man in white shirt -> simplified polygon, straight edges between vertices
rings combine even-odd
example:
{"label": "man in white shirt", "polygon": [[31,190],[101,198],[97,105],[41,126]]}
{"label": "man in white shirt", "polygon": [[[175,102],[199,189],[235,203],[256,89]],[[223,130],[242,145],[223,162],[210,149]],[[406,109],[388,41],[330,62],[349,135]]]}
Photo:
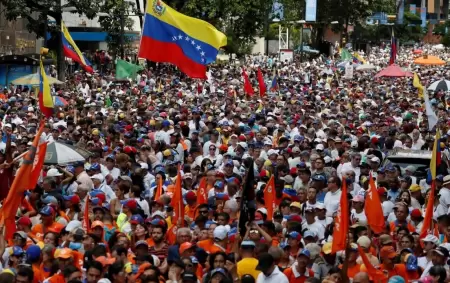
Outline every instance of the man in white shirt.
{"label": "man in white shirt", "polygon": [[313,207],[306,207],[305,210],[305,220],[302,224],[302,229],[306,229],[310,231],[315,233],[315,235],[317,235],[318,240],[320,240],[324,239],[325,227],[315,220],[315,208]]}
{"label": "man in white shirt", "polygon": [[358,152],[356,152],[351,154],[351,161],[343,164],[341,170],[340,169],[341,175],[338,177],[342,178],[342,174],[349,171],[353,171],[355,174],[355,178],[356,182],[359,182],[360,170],[359,165],[361,161],[361,154]]}
{"label": "man in white shirt", "polygon": [[435,212],[434,218],[435,217],[437,218],[436,219],[440,216],[447,213],[449,209],[450,205],[450,175],[448,175],[444,177],[442,187],[439,192],[439,204]]}
{"label": "man in white shirt", "polygon": [[328,217],[333,217],[334,213],[336,213],[339,207],[340,200],[341,196],[341,179],[340,179],[336,177],[331,177],[328,181],[328,191],[325,196],[324,202],[324,206],[327,212],[326,215]]}
{"label": "man in white shirt", "polygon": [[257,283],[288,283],[289,281],[285,274],[281,272],[275,263],[272,255],[268,253],[262,253],[258,258],[258,264],[255,269],[261,271],[256,280]]}
{"label": "man in white shirt", "polygon": [[102,174],[101,173],[97,174],[96,174],[91,177],[92,180],[94,185],[94,190],[100,190],[104,193],[106,197],[106,200],[109,204],[112,199],[116,199],[117,197],[111,187],[105,183],[104,182],[104,178]]}

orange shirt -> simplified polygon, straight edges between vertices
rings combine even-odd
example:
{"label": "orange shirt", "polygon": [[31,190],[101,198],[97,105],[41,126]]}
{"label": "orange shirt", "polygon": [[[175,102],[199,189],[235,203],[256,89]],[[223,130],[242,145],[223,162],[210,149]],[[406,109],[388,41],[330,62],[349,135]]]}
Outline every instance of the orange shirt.
{"label": "orange shirt", "polygon": [[[399,227],[399,223],[398,225],[397,221],[393,221],[389,223],[390,227],[390,231],[391,233],[395,233],[396,232],[396,228]],[[413,226],[408,222],[407,224],[407,228],[411,233],[415,232],[415,227]]]}
{"label": "orange shirt", "polygon": [[294,271],[291,269],[296,267],[294,266],[286,269],[285,269],[283,273],[285,274],[288,279],[290,283],[304,283],[306,280],[307,279],[311,277],[314,277],[314,272],[311,270],[307,268],[306,271],[308,274],[309,275],[304,274],[300,274],[300,276],[296,277],[295,276]]}
{"label": "orange shirt", "polygon": [[[351,279],[353,279],[356,274],[360,272],[361,266],[360,264],[356,264],[353,266],[348,268],[347,272],[347,276]],[[342,264],[338,267],[342,269],[343,265]]]}
{"label": "orange shirt", "polygon": [[44,280],[48,278],[49,278],[51,272],[50,268],[47,272],[46,269],[45,271],[44,264],[42,263],[39,268],[41,271],[41,275]]}
{"label": "orange shirt", "polygon": [[47,232],[55,232],[59,234],[65,226],[62,224],[57,222],[53,222],[48,228],[47,226],[44,233],[44,228],[43,224],[38,224],[33,227],[31,232],[35,235],[36,235],[36,239],[40,240],[38,241],[43,241],[44,234]]}
{"label": "orange shirt", "polygon": [[388,277],[390,278],[397,275],[400,276],[406,280],[404,281],[408,281],[408,278],[406,270],[406,266],[403,264],[395,264],[393,269],[390,269],[390,270],[385,267],[384,264],[380,264],[379,269],[383,271],[387,271],[388,273]]}
{"label": "orange shirt", "polygon": [[202,249],[209,253],[209,251],[214,244],[212,240],[211,239],[208,239],[204,240],[197,242],[197,246]]}
{"label": "orange shirt", "polygon": [[197,205],[196,205],[193,207],[189,206],[191,205],[186,205],[185,208],[185,216],[186,214],[189,218],[194,219],[195,219],[197,207]]}
{"label": "orange shirt", "polygon": [[147,240],[146,241],[149,247],[153,247],[155,244],[153,239],[151,238],[147,238]]}
{"label": "orange shirt", "polygon": [[48,281],[50,283],[65,283],[65,281],[64,277],[62,273],[57,273],[59,274],[56,274],[49,278]]}
{"label": "orange shirt", "polygon": [[33,283],[38,283],[43,282],[45,278],[43,278],[42,272],[40,267],[39,264],[32,264],[32,268],[34,276],[33,279]]}

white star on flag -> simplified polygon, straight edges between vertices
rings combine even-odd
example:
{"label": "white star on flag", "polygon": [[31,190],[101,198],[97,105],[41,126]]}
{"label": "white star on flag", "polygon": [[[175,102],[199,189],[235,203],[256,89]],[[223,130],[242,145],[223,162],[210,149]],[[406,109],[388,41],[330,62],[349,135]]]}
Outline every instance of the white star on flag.
{"label": "white star on flag", "polygon": [[193,39],[191,42],[192,45],[195,45],[195,41]]}
{"label": "white star on flag", "polygon": [[185,38],[186,41],[189,41],[190,39],[187,35]]}
{"label": "white star on flag", "polygon": [[172,38],[173,41],[176,41],[177,39],[176,35],[175,37],[174,35]]}
{"label": "white star on flag", "polygon": [[198,44],[196,48],[198,50],[200,50],[201,48]]}
{"label": "white star on flag", "polygon": [[180,38],[180,40],[184,37],[180,34],[178,37],[179,40]]}
{"label": "white star on flag", "polygon": [[205,52],[201,51],[203,52],[200,53],[202,57],[205,56]]}

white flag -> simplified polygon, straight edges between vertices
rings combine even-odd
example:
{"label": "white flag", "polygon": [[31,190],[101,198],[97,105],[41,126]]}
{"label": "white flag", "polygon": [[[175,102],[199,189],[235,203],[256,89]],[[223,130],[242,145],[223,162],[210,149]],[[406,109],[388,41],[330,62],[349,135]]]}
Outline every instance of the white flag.
{"label": "white flag", "polygon": [[424,95],[426,115],[428,120],[428,126],[430,132],[438,122],[438,119],[431,106],[427,92],[426,88],[424,88]]}

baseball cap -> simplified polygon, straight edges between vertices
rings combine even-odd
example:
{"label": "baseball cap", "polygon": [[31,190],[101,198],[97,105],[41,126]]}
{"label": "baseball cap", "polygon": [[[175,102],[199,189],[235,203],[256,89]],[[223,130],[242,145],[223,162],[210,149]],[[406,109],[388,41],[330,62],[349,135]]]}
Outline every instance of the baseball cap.
{"label": "baseball cap", "polygon": [[54,214],[54,209],[50,206],[47,205],[43,207],[39,212],[39,214],[45,215],[46,216],[50,216]]}
{"label": "baseball cap", "polygon": [[135,214],[131,216],[130,221],[129,219],[130,224],[140,224],[144,223],[144,221],[143,217],[139,214]]}
{"label": "baseball cap", "polygon": [[248,240],[244,240],[243,242],[242,240],[241,247],[244,247],[249,248],[254,247],[252,248],[256,247],[255,243],[252,241]]}
{"label": "baseball cap", "polygon": [[364,203],[364,198],[363,196],[358,194],[359,195],[354,196],[352,200],[354,202],[360,202]]}
{"label": "baseball cap", "polygon": [[13,256],[20,256],[24,255],[24,252],[22,248],[18,246],[13,246],[10,250],[10,255]]}
{"label": "baseball cap", "polygon": [[299,232],[293,231],[288,234],[288,238],[289,238],[297,240],[301,240],[301,234]]}
{"label": "baseball cap", "polygon": [[98,256],[100,257],[96,257],[95,260],[96,261],[100,262],[102,265],[104,267],[112,264],[115,263],[116,259],[117,258],[102,256]]}
{"label": "baseball cap", "polygon": [[96,179],[100,181],[101,182],[105,181],[104,180],[104,176],[100,173],[98,174],[94,174],[96,175],[91,176],[91,179]]}
{"label": "baseball cap", "polygon": [[296,222],[301,223],[302,221],[302,219],[300,215],[292,214],[294,215],[291,215],[287,216],[287,221]]}
{"label": "baseball cap", "polygon": [[410,217],[418,218],[422,216],[422,211],[421,213],[420,209],[416,209],[418,208],[414,209],[413,209],[410,214],[412,216]]}
{"label": "baseball cap", "polygon": [[371,241],[368,237],[363,235],[364,236],[360,236],[357,241],[357,244],[361,246],[362,248],[366,248],[366,249],[370,247]]}
{"label": "baseball cap", "polygon": [[64,196],[64,200],[69,201],[73,204],[78,204],[80,203],[80,199],[78,195],[75,194],[73,195]]}
{"label": "baseball cap", "polygon": [[213,233],[214,237],[214,239],[223,240],[227,237],[228,230],[225,226],[221,225],[220,225],[215,228]]}
{"label": "baseball cap", "polygon": [[411,191],[409,192],[414,192],[421,191],[421,189],[420,185],[416,184],[412,184],[409,189]]}
{"label": "baseball cap", "polygon": [[323,245],[322,250],[322,252],[325,254],[331,254],[332,248],[332,244],[331,242],[327,242]]}
{"label": "baseball cap", "polygon": [[392,239],[390,235],[384,234],[379,237],[379,242],[383,245],[391,244],[392,243]]}
{"label": "baseball cap", "polygon": [[263,272],[271,268],[274,263],[274,259],[273,256],[268,253],[264,253],[260,255],[258,259],[259,259],[258,264],[255,269]]}
{"label": "baseball cap", "polygon": [[[380,257],[383,258],[393,258],[397,256],[397,254],[392,246],[386,246],[382,248],[380,252]],[[448,251],[447,252],[448,254]]]}
{"label": "baseball cap", "polygon": [[33,262],[34,261],[40,258],[41,252],[41,248],[37,245],[29,245],[26,251],[26,255],[27,259]]}
{"label": "baseball cap", "polygon": [[305,238],[311,237],[314,238],[316,237],[316,233],[310,230],[306,230],[303,235],[304,239]]}
{"label": "baseball cap", "polygon": [[27,239],[27,234],[23,231],[17,231],[12,235],[15,236],[13,235],[18,235],[23,239]]}
{"label": "baseball cap", "polygon": [[190,200],[192,201],[196,200],[196,196],[195,192],[191,191],[189,191],[185,194],[184,198],[185,196],[186,201]]}
{"label": "baseball cap", "polygon": [[298,254],[298,257],[303,256],[307,256],[305,257],[310,258],[310,251],[306,249],[302,249]]}
{"label": "baseball cap", "polygon": [[440,246],[433,250],[433,251],[438,254],[444,257],[444,258],[448,258],[449,256],[449,251],[444,247]]}
{"label": "baseball cap", "polygon": [[53,204],[58,205],[58,199],[57,201],[56,197],[49,195],[48,195],[46,196],[42,199],[42,202],[45,204]]}
{"label": "baseball cap", "polygon": [[421,240],[424,242],[429,242],[435,244],[437,247],[439,244],[439,239],[435,236],[431,234],[429,234],[423,239]]}
{"label": "baseball cap", "polygon": [[143,245],[147,247],[148,249],[148,243],[144,240],[140,240],[135,243],[135,248],[137,248],[139,246]]}
{"label": "baseball cap", "polygon": [[104,228],[104,223],[101,221],[95,220],[97,221],[93,221],[91,225],[91,228],[99,227]]}
{"label": "baseball cap", "polygon": [[180,245],[179,250],[180,255],[187,250],[188,250],[195,247],[195,245],[193,245],[193,244],[189,242],[185,242]]}
{"label": "baseball cap", "polygon": [[52,168],[47,171],[47,175],[45,176],[50,177],[56,177],[64,175],[62,174],[57,170],[59,169],[53,168]]}
{"label": "baseball cap", "polygon": [[378,194],[381,195],[387,195],[387,189],[384,187],[378,187],[377,190]]}
{"label": "baseball cap", "polygon": [[414,271],[418,269],[418,260],[416,256],[412,254],[407,254],[404,259],[407,271]]}
{"label": "baseball cap", "polygon": [[55,258],[57,258],[68,259],[73,257],[73,253],[71,249],[67,248],[63,248],[55,251]]}
{"label": "baseball cap", "polygon": [[25,216],[24,216],[20,218],[19,218],[17,222],[17,224],[23,225],[24,226],[28,226],[32,225],[31,219],[29,217]]}
{"label": "baseball cap", "polygon": [[121,201],[121,203],[123,206],[133,210],[137,208],[137,201],[134,199],[129,199]]}
{"label": "baseball cap", "polygon": [[182,282],[197,282],[198,280],[196,274],[190,271],[184,271],[182,277]]}

